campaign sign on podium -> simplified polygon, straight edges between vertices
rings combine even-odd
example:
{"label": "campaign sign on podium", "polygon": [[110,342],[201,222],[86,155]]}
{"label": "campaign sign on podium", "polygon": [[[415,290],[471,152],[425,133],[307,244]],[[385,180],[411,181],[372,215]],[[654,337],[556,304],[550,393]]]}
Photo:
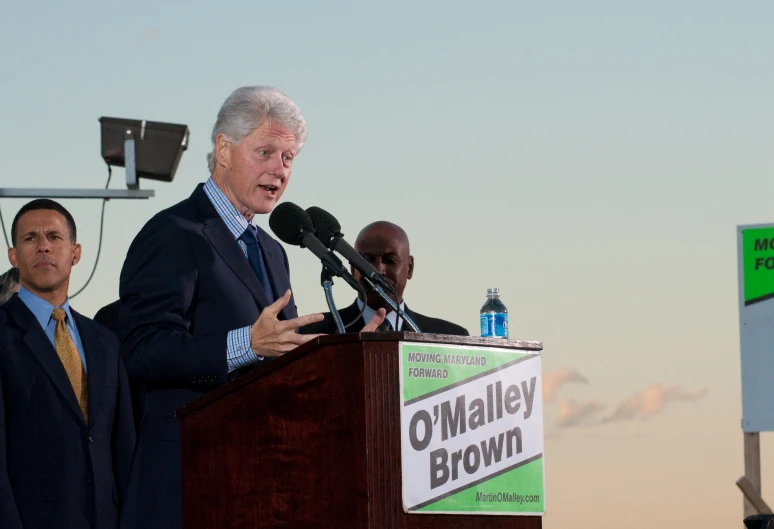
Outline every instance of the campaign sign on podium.
{"label": "campaign sign on podium", "polygon": [[411,513],[487,514],[540,515],[544,513],[543,417],[540,353],[531,351],[465,346],[402,342],[400,356],[402,486],[404,512]]}

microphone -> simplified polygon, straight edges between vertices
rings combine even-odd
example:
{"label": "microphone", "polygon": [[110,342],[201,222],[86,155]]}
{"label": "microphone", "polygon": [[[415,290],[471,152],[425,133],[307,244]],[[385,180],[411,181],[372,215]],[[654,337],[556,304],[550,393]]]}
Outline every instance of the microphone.
{"label": "microphone", "polygon": [[349,263],[366,277],[397,296],[395,289],[375,267],[349,244],[343,238],[340,224],[333,215],[319,207],[313,206],[305,210],[316,230],[319,239],[331,249],[336,251],[349,261]]}
{"label": "microphone", "polygon": [[[331,250],[336,250],[349,261],[351,265],[362,273],[366,283],[384,299],[387,303],[415,332],[420,333],[421,331],[414,321],[401,309],[397,300],[398,296],[394,288],[374,266],[343,239],[343,235],[340,231],[340,224],[334,216],[321,208],[313,206],[307,209],[306,211],[314,225],[319,239],[326,243]],[[395,302],[381,289],[383,288],[395,295]]]}
{"label": "microphone", "polygon": [[307,248],[322,261],[323,265],[335,275],[341,277],[353,288],[359,291],[361,287],[351,274],[345,268],[342,263],[315,235],[315,227],[310,217],[301,207],[289,202],[285,202],[275,207],[269,218],[269,227],[279,239],[288,244]]}

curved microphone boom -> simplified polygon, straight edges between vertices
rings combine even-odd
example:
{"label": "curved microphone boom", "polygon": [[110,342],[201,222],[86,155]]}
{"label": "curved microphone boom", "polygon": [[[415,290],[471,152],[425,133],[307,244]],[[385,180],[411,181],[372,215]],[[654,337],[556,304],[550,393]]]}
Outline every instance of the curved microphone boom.
{"label": "curved microphone boom", "polygon": [[285,202],[277,206],[270,215],[269,222],[270,228],[279,239],[288,244],[307,248],[319,258],[327,269],[333,274],[342,278],[353,288],[359,291],[361,287],[343,265],[341,261],[315,236],[315,227],[310,217],[301,207],[289,202]]}
{"label": "curved microphone boom", "polygon": [[355,268],[372,281],[393,294],[398,295],[391,283],[366,259],[349,244],[343,238],[340,224],[333,215],[319,207],[313,206],[305,210],[313,224],[318,237],[329,249],[337,251],[341,255]]}

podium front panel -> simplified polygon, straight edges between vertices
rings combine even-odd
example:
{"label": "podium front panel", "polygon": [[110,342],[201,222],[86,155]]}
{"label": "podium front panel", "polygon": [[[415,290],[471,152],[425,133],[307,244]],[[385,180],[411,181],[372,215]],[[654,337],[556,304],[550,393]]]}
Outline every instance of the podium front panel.
{"label": "podium front panel", "polygon": [[[455,529],[540,529],[541,517],[472,515],[410,514],[403,512],[402,502],[400,426],[399,345],[404,333],[383,333],[387,336],[353,335],[319,338],[211,393],[177,413],[181,420],[184,529],[290,528]],[[405,333],[413,341],[420,339],[442,343],[452,337]],[[477,345],[493,343],[486,340],[466,339]]]}

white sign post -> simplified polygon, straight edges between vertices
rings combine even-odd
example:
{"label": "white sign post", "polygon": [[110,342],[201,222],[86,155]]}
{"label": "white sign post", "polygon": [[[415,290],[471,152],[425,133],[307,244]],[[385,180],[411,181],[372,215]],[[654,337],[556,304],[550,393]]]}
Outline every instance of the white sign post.
{"label": "white sign post", "polygon": [[745,495],[744,516],[771,511],[760,496],[761,478],[759,432],[774,430],[774,382],[774,292],[774,224],[738,226],[737,230],[739,302],[740,339],[742,387],[742,427],[744,434],[745,476],[736,482]]}

